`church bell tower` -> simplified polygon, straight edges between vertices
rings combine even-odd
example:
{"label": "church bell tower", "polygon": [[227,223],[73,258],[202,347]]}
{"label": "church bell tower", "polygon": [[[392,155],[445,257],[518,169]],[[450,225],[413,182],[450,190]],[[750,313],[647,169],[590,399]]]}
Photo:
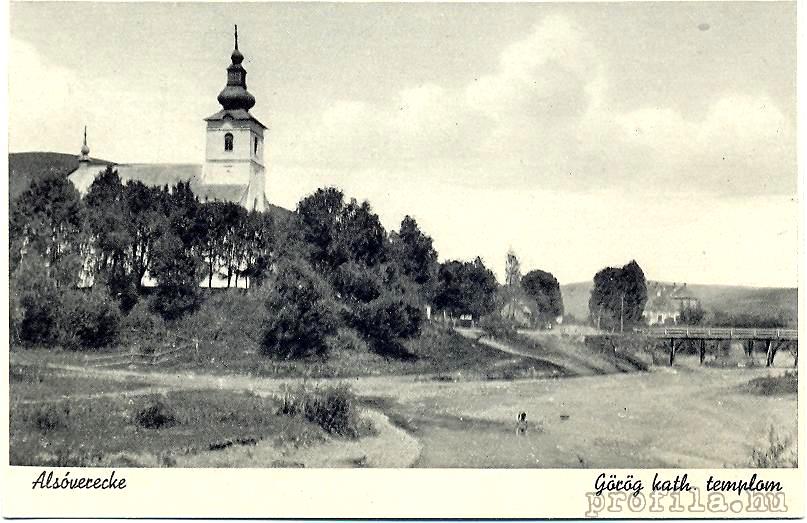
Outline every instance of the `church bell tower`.
{"label": "church bell tower", "polygon": [[231,55],[231,63],[227,68],[227,82],[217,99],[223,109],[206,119],[206,153],[201,182],[212,189],[216,186],[237,186],[238,190],[230,192],[234,195],[239,194],[237,203],[249,210],[264,211],[267,206],[265,194],[264,132],[267,128],[248,112],[256,103],[254,96],[247,91],[246,76],[247,72],[242,65],[244,57],[239,50],[237,26],[235,26],[234,41],[234,49]]}

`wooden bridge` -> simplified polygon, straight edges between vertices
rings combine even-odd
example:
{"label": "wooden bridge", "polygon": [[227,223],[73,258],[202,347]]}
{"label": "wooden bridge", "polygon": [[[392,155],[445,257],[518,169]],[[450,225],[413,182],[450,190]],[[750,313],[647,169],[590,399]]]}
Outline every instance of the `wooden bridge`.
{"label": "wooden bridge", "polygon": [[766,366],[772,367],[777,350],[785,346],[790,346],[795,355],[795,366],[799,365],[797,348],[798,334],[798,329],[737,328],[683,326],[679,327],[654,327],[634,330],[651,338],[668,339],[670,343],[670,366],[674,363],[676,351],[676,341],[679,349],[683,343],[699,343],[700,364],[704,363],[707,341],[714,341],[718,343],[728,340],[741,340],[745,342],[745,353],[750,356],[753,354],[755,341],[765,343],[766,353]]}

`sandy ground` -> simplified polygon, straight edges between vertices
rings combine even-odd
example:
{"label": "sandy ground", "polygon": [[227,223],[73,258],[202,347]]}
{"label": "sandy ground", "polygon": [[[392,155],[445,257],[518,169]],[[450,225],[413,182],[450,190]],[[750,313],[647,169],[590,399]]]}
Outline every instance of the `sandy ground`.
{"label": "sandy ground", "polygon": [[[379,435],[353,442],[333,441],[321,446],[283,453],[268,446],[217,451],[216,456],[189,458],[178,466],[266,466],[299,463],[316,467],[355,466],[405,467],[582,467],[678,467],[697,468],[746,466],[753,448],[762,446],[772,425],[783,436],[796,435],[797,404],[795,394],[773,397],[759,396],[744,392],[743,387],[751,378],[781,373],[783,369],[746,368],[714,369],[681,367],[656,369],[652,372],[559,379],[441,382],[426,376],[382,376],[329,380],[307,380],[311,382],[348,382],[356,393],[370,401],[372,408],[366,411],[379,429]],[[223,388],[269,394],[277,392],[281,386],[302,380],[190,374],[163,374],[118,370],[75,368],[71,370],[106,378],[138,377],[161,388]],[[516,415],[526,411],[530,425],[526,435],[516,434]]]}

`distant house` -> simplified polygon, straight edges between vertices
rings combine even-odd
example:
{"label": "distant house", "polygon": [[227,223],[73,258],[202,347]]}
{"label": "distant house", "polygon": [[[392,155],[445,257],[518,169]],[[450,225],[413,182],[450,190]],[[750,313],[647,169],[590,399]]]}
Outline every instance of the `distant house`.
{"label": "distant house", "polygon": [[686,283],[647,281],[647,288],[648,300],[642,315],[647,325],[662,325],[677,324],[682,310],[689,308],[694,308],[698,306],[698,299],[688,293]]}

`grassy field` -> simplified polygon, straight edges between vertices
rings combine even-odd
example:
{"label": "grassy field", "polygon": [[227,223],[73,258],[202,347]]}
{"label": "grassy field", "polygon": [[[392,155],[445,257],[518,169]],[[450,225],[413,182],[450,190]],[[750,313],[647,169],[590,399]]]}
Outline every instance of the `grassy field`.
{"label": "grassy field", "polygon": [[340,438],[354,439],[374,435],[374,427],[359,416],[356,400],[346,388],[281,388],[273,394],[260,396],[244,389],[185,389],[150,376],[143,379],[103,370],[100,375],[61,371],[16,364],[11,367],[10,458],[12,465],[86,466],[173,466],[187,462],[210,462],[208,454],[239,446],[268,446],[279,461],[286,452]]}
{"label": "grassy field", "polygon": [[[797,373],[782,368],[744,367],[712,368],[698,365],[697,356],[681,354],[674,368],[654,366],[647,372],[626,372],[612,360],[585,353],[586,345],[568,347],[572,341],[556,336],[553,344],[536,333],[538,344],[521,343],[518,355],[468,340],[439,337],[431,347],[413,348],[418,360],[377,361],[372,368],[361,358],[348,383],[381,432],[375,435],[371,429],[346,440],[327,431],[323,416],[300,414],[308,401],[292,400],[298,407],[282,407],[284,394],[302,385],[324,388],[339,384],[344,378],[263,376],[242,372],[205,371],[201,362],[187,369],[147,367],[112,369],[77,364],[78,354],[40,350],[11,352],[11,458],[13,464],[62,464],[176,466],[401,466],[438,467],[620,467],[744,467],[752,463],[792,463],[797,420]],[[526,411],[530,427],[526,435],[515,434],[517,413]],[[561,376],[576,368],[578,377],[545,379],[553,369]],[[341,405],[345,402],[316,400],[317,404]],[[436,350],[448,351],[444,356],[428,356]],[[793,365],[783,357],[777,364]]]}
{"label": "grassy field", "polygon": [[[172,345],[181,348],[177,357],[158,366],[162,370],[175,370],[271,377],[348,377],[390,374],[396,375],[419,374],[448,374],[495,379],[520,376],[535,377],[547,371],[545,367],[529,359],[507,354],[442,327],[427,324],[420,337],[405,342],[405,355],[386,356],[370,351],[335,349],[326,357],[313,357],[302,360],[276,360],[260,354],[257,341],[243,332],[239,338],[227,332],[219,337],[209,332],[200,332],[197,344],[186,337],[173,339],[170,331],[154,350],[160,352],[172,349]],[[100,351],[78,352],[47,348],[14,349],[15,361],[36,365],[47,363],[85,367],[91,367],[102,362],[99,358],[117,354],[128,354],[136,343],[136,349],[141,351],[150,341],[135,342],[125,339],[121,345]],[[147,370],[153,368],[147,364],[135,362],[132,368]],[[127,363],[118,368],[130,368]]]}

